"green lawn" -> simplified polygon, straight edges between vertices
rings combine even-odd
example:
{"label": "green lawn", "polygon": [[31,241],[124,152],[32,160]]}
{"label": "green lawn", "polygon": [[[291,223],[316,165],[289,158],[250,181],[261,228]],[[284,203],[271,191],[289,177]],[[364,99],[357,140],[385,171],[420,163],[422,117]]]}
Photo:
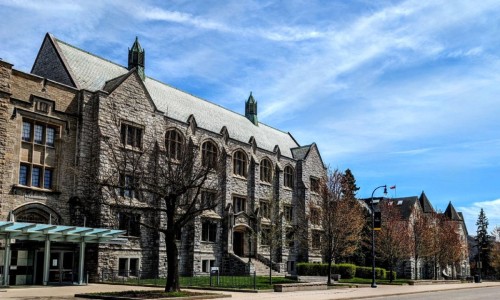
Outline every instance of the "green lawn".
{"label": "green lawn", "polygon": [[[181,287],[208,287],[234,289],[254,289],[254,276],[219,276],[219,283],[214,275],[212,278],[212,285],[210,285],[210,276],[195,276],[193,277],[180,277],[180,283]],[[165,278],[153,279],[134,279],[121,280],[117,280],[116,283],[120,283],[132,285],[146,285],[165,286],[166,280]],[[269,283],[269,276],[255,276],[255,288],[258,290],[273,289],[273,285]],[[272,277],[272,283],[274,284],[293,283],[297,281],[289,279],[282,277]]]}

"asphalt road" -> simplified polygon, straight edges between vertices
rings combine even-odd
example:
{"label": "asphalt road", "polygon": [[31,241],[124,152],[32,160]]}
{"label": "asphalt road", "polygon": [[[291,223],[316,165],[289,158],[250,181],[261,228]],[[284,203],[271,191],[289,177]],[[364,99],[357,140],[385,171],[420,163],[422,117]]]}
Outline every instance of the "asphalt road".
{"label": "asphalt road", "polygon": [[453,300],[468,300],[472,299],[485,300],[495,300],[500,299],[500,287],[487,287],[483,288],[463,289],[458,290],[440,291],[430,292],[424,293],[403,295],[379,297],[370,299],[376,300],[381,299],[396,299],[413,300],[417,299],[436,300],[444,300],[448,299]]}

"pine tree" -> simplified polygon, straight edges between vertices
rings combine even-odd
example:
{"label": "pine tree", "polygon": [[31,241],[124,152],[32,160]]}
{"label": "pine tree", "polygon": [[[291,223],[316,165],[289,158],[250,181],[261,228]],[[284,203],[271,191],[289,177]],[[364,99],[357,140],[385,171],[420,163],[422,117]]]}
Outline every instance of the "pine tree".
{"label": "pine tree", "polygon": [[487,254],[487,250],[489,249],[489,245],[488,224],[489,224],[488,219],[485,214],[483,209],[481,207],[480,213],[478,219],[476,223],[477,227],[477,233],[476,238],[478,250],[478,262],[480,262],[482,266],[480,266],[479,271],[480,273],[482,269],[488,269],[487,263],[488,265]]}
{"label": "pine tree", "polygon": [[343,196],[347,199],[355,200],[357,191],[360,189],[356,184],[356,182],[355,178],[350,169],[346,169],[342,177],[342,192]]}

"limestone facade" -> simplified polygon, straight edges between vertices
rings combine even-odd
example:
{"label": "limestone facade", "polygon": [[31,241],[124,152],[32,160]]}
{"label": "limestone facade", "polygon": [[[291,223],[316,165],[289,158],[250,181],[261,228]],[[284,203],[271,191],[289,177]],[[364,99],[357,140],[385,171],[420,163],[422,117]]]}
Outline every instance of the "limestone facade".
{"label": "limestone facade", "polygon": [[[30,74],[18,71],[10,63],[0,62],[0,220],[6,220],[129,230],[127,245],[99,244],[87,247],[86,269],[93,280],[109,271],[118,272],[120,276],[137,276],[139,271],[152,276],[163,275],[166,269],[166,245],[163,236],[154,230],[137,225],[137,219],[159,217],[135,205],[103,205],[99,199],[106,197],[98,187],[92,185],[91,177],[100,178],[114,172],[110,145],[116,149],[123,146],[123,134],[134,135],[130,142],[157,146],[166,151],[167,132],[174,129],[185,141],[190,140],[199,147],[209,140],[223,158],[224,170],[211,176],[217,177],[219,204],[212,214],[202,214],[181,231],[178,242],[181,274],[206,274],[213,265],[225,270],[249,270],[248,259],[259,260],[281,272],[293,272],[297,261],[321,261],[321,254],[312,241],[315,226],[309,223],[309,212],[319,200],[314,184],[325,175],[325,168],[316,144],[300,146],[291,135],[258,122],[256,106],[252,94],[246,104],[252,117],[237,114],[143,76],[136,66],[122,67],[67,44],[48,34],[45,38]],[[44,244],[24,242],[16,245],[13,250],[33,257],[33,263],[22,268],[24,275],[18,274],[18,283],[37,282],[36,259]],[[54,248],[60,251],[61,259],[73,260],[68,269],[74,268],[77,246],[61,243]],[[235,174],[236,156],[244,160],[245,176]],[[132,49],[143,51],[137,40]]]}

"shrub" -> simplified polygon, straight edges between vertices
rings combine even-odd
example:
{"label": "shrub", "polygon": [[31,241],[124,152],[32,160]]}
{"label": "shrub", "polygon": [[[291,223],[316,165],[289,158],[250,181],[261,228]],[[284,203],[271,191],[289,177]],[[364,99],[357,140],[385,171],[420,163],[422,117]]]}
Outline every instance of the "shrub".
{"label": "shrub", "polygon": [[356,266],[352,264],[337,264],[332,266],[332,274],[340,274],[341,276],[341,278],[348,279],[355,277],[356,273]]}
{"label": "shrub", "polygon": [[[298,275],[309,276],[328,276],[328,264],[310,263],[297,263],[297,271]],[[340,264],[336,265],[332,265],[332,274],[340,274],[342,278],[348,279],[353,278],[356,273],[356,266],[352,264]]]}

